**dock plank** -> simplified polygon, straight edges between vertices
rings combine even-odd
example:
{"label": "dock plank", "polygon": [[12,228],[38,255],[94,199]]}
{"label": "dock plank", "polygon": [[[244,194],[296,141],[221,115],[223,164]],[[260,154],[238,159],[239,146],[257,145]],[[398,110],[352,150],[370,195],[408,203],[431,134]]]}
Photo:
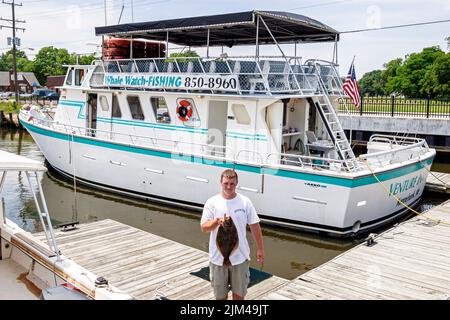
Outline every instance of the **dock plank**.
{"label": "dock plank", "polygon": [[[214,299],[213,292],[209,281],[189,274],[209,265],[208,253],[135,228],[110,219],[79,225],[76,230],[65,232],[56,229],[55,235],[60,249],[64,255],[96,275],[105,277],[112,285],[138,299],[156,299],[162,297],[169,299]],[[249,296],[256,297],[263,295],[288,282],[288,280],[273,276],[257,284],[249,289]],[[44,233],[37,233],[36,237],[45,241]]]}
{"label": "dock plank", "polygon": [[[450,200],[426,212],[424,216],[420,216],[399,224],[377,236],[374,245],[370,247],[363,243],[345,252],[316,268],[305,273],[286,284],[260,298],[265,299],[394,299],[450,299]],[[439,223],[429,220],[426,217],[442,221]]]}

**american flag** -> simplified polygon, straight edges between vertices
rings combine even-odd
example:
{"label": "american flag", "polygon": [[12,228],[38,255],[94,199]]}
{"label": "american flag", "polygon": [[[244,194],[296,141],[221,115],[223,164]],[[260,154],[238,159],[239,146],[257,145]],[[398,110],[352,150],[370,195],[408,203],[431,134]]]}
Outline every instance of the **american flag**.
{"label": "american flag", "polygon": [[354,105],[358,108],[360,107],[361,101],[359,92],[357,84],[355,72],[354,64],[352,61],[352,65],[351,65],[345,81],[343,85],[344,90],[351,99]]}

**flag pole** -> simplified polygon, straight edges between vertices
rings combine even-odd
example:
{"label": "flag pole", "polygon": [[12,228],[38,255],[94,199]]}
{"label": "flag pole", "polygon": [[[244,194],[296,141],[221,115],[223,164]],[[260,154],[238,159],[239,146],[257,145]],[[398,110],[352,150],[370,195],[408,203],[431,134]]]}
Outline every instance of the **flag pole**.
{"label": "flag pole", "polygon": [[[350,142],[349,140],[350,148],[351,148],[352,141],[352,137],[353,117],[351,113],[350,116]],[[351,65],[352,68],[352,65],[354,69],[354,63],[356,55],[354,55]]]}

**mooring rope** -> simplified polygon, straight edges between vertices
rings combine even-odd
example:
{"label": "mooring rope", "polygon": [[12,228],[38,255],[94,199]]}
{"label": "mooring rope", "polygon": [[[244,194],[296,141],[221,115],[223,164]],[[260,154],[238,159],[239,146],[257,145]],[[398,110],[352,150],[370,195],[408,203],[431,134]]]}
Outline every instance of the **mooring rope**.
{"label": "mooring rope", "polygon": [[428,217],[424,215],[427,211],[423,213],[421,213],[412,208],[406,204],[402,201],[389,190],[379,179],[366,160],[362,158],[360,158],[365,164],[373,176],[377,181],[389,195],[393,197],[396,201],[412,212],[419,216],[421,216],[425,218],[438,224],[442,224],[445,225],[450,226],[450,223],[443,222],[442,220],[439,220]]}
{"label": "mooring rope", "polygon": [[[443,183],[444,187],[449,188],[450,188],[450,185],[449,185],[445,182],[435,175],[434,174],[434,173],[425,166],[424,167],[434,178]],[[423,165],[423,161],[419,161],[422,163]]]}

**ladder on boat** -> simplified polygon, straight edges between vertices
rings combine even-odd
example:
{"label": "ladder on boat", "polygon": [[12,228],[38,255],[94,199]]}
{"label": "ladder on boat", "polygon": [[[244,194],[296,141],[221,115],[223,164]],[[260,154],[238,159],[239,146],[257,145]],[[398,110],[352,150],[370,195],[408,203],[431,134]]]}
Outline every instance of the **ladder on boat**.
{"label": "ladder on boat", "polygon": [[358,167],[356,157],[341,125],[336,112],[332,104],[325,85],[319,75],[319,79],[320,95],[308,98],[308,102],[315,105],[318,111],[335,148],[339,157],[344,163],[345,167],[349,170],[352,170]]}

